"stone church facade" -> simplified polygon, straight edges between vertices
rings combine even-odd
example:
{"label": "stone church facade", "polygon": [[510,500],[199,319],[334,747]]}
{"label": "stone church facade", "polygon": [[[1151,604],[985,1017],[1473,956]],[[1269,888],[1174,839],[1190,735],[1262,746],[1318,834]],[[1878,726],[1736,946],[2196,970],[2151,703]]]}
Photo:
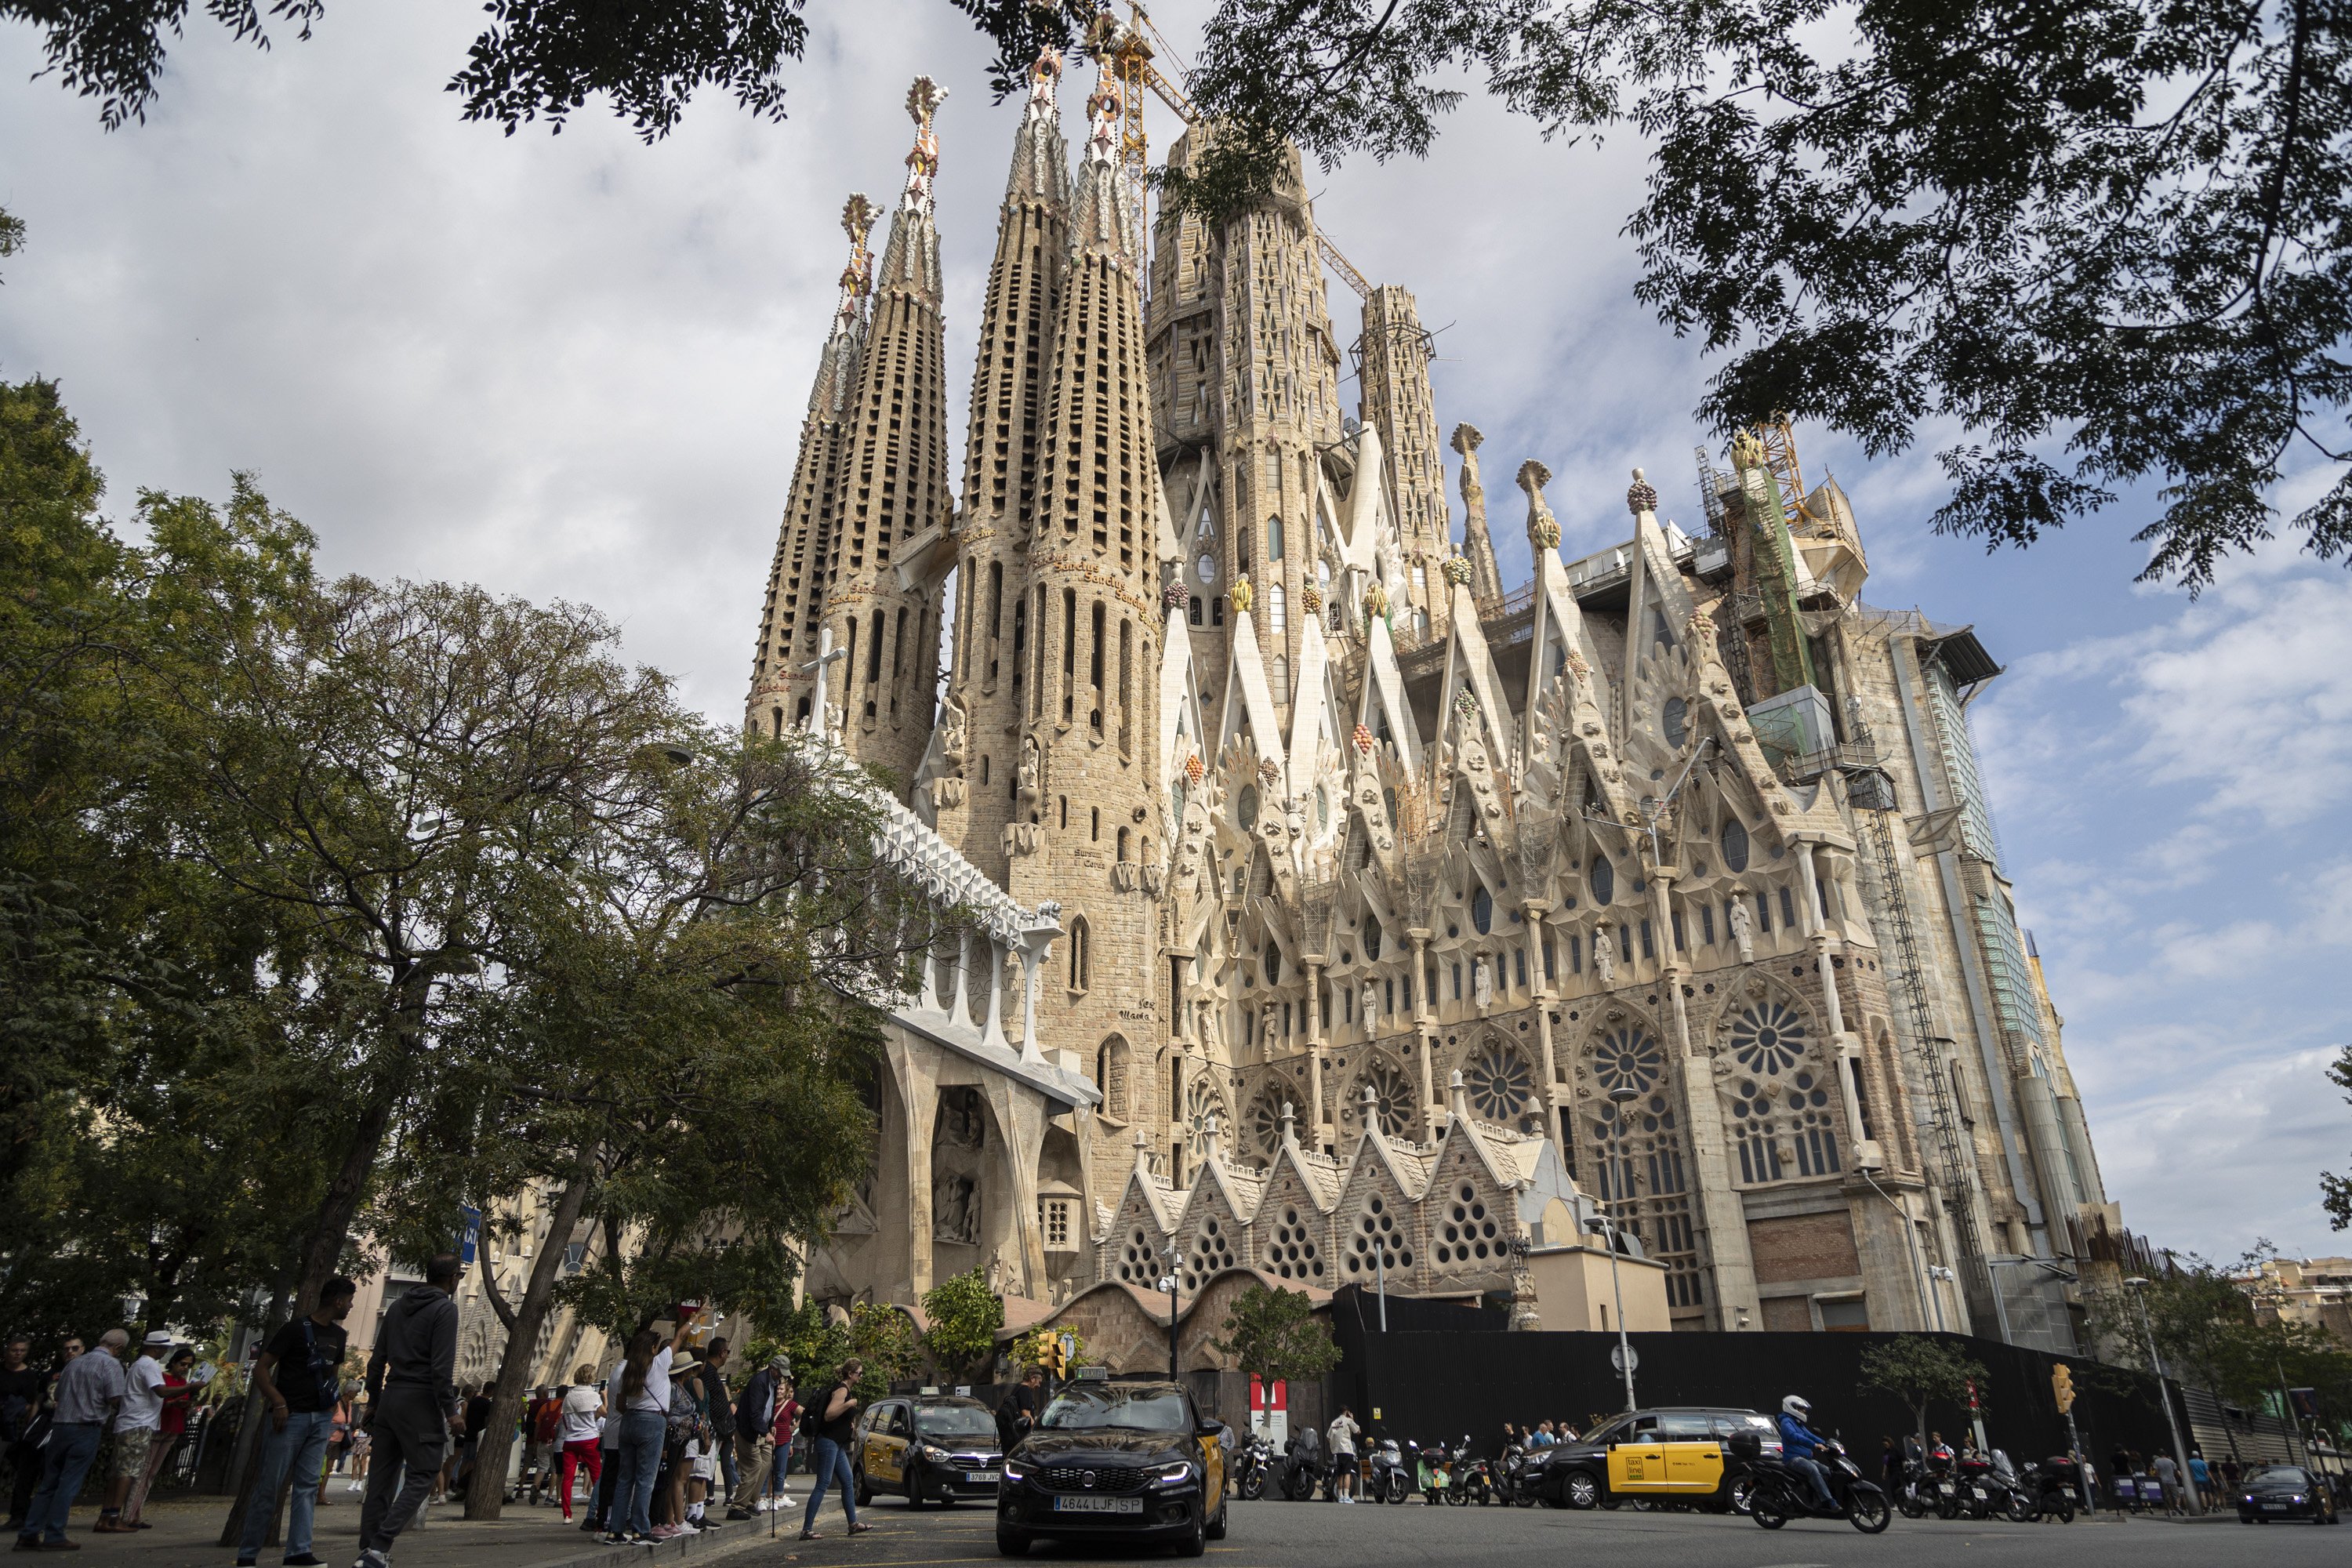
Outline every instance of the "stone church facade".
{"label": "stone church facade", "polygon": [[[1146,233],[1119,151],[1118,84],[1097,84],[1074,170],[1047,58],[1021,106],[973,372],[961,496],[948,487],[930,83],[909,95],[919,130],[879,269],[868,259],[864,198],[847,210],[853,254],[808,410],[769,586],[746,723],[815,730],[901,778],[908,822],[994,910],[1000,938],[941,959],[878,1084],[877,1173],[809,1280],[819,1296],[910,1300],[939,1277],[980,1266],[1011,1295],[1055,1303],[1097,1283],[1148,1284],[1173,1268],[1186,1294],[1237,1267],[1327,1290],[1381,1270],[1398,1291],[1522,1291],[1528,1248],[1574,1243],[1606,1215],[1661,1265],[1679,1329],[1953,1328],[2074,1349],[2063,1273],[2113,1215],[2029,934],[2020,930],[1969,736],[1967,704],[2000,669],[1969,628],[1869,606],[1864,533],[1836,481],[1804,482],[1785,426],[1746,432],[1699,469],[1702,518],[1678,527],[1640,470],[1622,497],[1551,497],[1541,461],[1522,460],[1490,510],[1479,431],[1461,423],[1443,447],[1416,300],[1398,286],[1370,289],[1352,342],[1341,342],[1297,162],[1266,201],[1220,226],[1165,215]],[[1554,506],[1618,520],[1618,543],[1566,560]],[[1534,576],[1506,587],[1494,528],[1523,530]]]}

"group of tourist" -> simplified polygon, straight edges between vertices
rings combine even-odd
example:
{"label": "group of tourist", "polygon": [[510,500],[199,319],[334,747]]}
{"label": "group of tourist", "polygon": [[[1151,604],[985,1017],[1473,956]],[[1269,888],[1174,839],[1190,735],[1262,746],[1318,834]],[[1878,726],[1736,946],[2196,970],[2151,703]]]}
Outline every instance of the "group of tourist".
{"label": "group of tourist", "polygon": [[78,1336],[68,1338],[46,1370],[31,1364],[31,1342],[17,1336],[0,1348],[0,1436],[12,1471],[7,1521],[21,1550],[74,1550],[78,1544],[66,1539],[67,1513],[110,1436],[99,1533],[131,1533],[150,1527],[142,1516],[150,1489],[185,1430],[195,1384],[191,1375],[195,1355],[162,1330],[148,1334],[133,1354],[128,1331],[116,1328],[101,1336],[93,1353]]}
{"label": "group of tourist", "polygon": [[[518,1425],[523,1452],[515,1498],[559,1504],[568,1523],[583,1471],[588,1502],[582,1526],[613,1542],[651,1543],[718,1527],[717,1510],[734,1521],[793,1504],[784,1485],[796,1454],[805,1454],[815,1480],[800,1535],[812,1540],[824,1491],[838,1485],[850,1533],[860,1533],[849,1462],[861,1367],[853,1360],[804,1410],[785,1356],[773,1355],[734,1393],[727,1384],[731,1348],[722,1336],[696,1347],[695,1312],[681,1310],[669,1337],[641,1330],[604,1379],[583,1363],[569,1384],[531,1390]],[[348,1464],[351,1489],[361,1493],[359,1568],[385,1568],[392,1544],[427,1500],[466,1488],[493,1408],[490,1388],[454,1384],[460,1259],[445,1254],[384,1310],[362,1386],[348,1386],[343,1373],[356,1282],[341,1277],[326,1283],[314,1308],[273,1332],[253,1360],[248,1397],[263,1423],[236,1552],[239,1568],[257,1563],[281,1496],[290,1498],[282,1560],[287,1568],[316,1568],[314,1521],[335,1468]],[[93,1350],[70,1337],[47,1368],[34,1366],[30,1342],[14,1338],[0,1357],[0,1444],[12,1468],[9,1521],[19,1551],[78,1551],[66,1532],[68,1511],[102,1452],[108,1473],[96,1533],[131,1533],[150,1527],[140,1516],[152,1486],[188,1425],[196,1354],[158,1330],[135,1349],[120,1328],[100,1336]]]}
{"label": "group of tourist", "polygon": [[1577,1440],[1578,1430],[1566,1420],[1558,1421],[1545,1420],[1534,1426],[1515,1428],[1511,1423],[1504,1423],[1503,1435],[1505,1451],[1515,1445],[1528,1450],[1547,1448]]}

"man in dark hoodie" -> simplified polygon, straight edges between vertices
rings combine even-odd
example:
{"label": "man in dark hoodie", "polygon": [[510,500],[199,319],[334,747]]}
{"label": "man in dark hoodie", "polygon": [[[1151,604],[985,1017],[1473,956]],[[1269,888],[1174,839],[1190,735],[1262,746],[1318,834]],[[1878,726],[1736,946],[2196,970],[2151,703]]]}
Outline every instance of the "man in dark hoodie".
{"label": "man in dark hoodie", "polygon": [[464,1266],[455,1254],[441,1254],[427,1263],[425,1283],[404,1293],[386,1311],[368,1365],[366,1382],[373,1456],[360,1521],[361,1553],[353,1568],[387,1568],[391,1545],[426,1498],[441,1468],[448,1436],[463,1433],[464,1424],[454,1384],[458,1311],[453,1297]]}

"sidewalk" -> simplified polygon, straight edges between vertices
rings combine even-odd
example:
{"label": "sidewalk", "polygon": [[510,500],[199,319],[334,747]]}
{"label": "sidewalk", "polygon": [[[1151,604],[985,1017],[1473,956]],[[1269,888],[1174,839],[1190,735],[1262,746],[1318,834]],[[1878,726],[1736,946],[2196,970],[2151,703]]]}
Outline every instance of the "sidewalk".
{"label": "sidewalk", "polygon": [[[471,1568],[489,1563],[499,1568],[614,1568],[693,1557],[698,1563],[768,1538],[771,1516],[726,1525],[719,1531],[668,1541],[656,1547],[606,1547],[595,1537],[563,1522],[557,1508],[509,1502],[496,1521],[467,1521],[459,1503],[429,1506],[397,1541],[394,1554],[397,1568]],[[77,1508],[68,1535],[83,1547],[70,1561],[93,1568],[231,1568],[236,1553],[215,1544],[229,1505],[226,1498],[206,1497],[175,1500],[150,1500],[145,1515],[154,1528],[129,1536],[92,1534],[96,1508]],[[346,1492],[338,1478],[318,1511],[312,1550],[331,1568],[349,1568],[358,1555],[359,1497]],[[792,1539],[800,1518],[796,1508],[774,1519],[779,1537]],[[258,1554],[260,1568],[274,1568],[283,1554],[283,1546],[268,1546]]]}

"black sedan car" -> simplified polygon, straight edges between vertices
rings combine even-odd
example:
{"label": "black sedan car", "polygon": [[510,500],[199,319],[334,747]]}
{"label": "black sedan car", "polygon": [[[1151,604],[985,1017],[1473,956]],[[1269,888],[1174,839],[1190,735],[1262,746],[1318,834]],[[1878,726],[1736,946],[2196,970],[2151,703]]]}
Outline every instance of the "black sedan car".
{"label": "black sedan car", "polygon": [[862,1507],[879,1490],[901,1493],[914,1509],[933,1501],[949,1505],[961,1499],[993,1500],[1003,1465],[998,1433],[992,1415],[977,1401],[957,1396],[927,1394],[878,1400],[864,1412],[857,1422],[853,1465],[857,1500]]}
{"label": "black sedan car", "polygon": [[2319,1524],[2336,1524],[2339,1517],[2326,1479],[2301,1467],[2289,1465],[2272,1465],[2253,1468],[2242,1478],[2235,1500],[2241,1523],[2266,1523],[2274,1521],[2307,1520]]}
{"label": "black sedan car", "polygon": [[1174,1544],[1181,1555],[1196,1556],[1226,1533],[1227,1499],[1220,1425],[1201,1415],[1186,1389],[1175,1382],[1087,1379],[1083,1374],[1051,1401],[1033,1429],[1006,1454],[998,1497],[997,1542],[1001,1555],[1021,1556],[1037,1538],[1101,1540],[1110,1538]]}

